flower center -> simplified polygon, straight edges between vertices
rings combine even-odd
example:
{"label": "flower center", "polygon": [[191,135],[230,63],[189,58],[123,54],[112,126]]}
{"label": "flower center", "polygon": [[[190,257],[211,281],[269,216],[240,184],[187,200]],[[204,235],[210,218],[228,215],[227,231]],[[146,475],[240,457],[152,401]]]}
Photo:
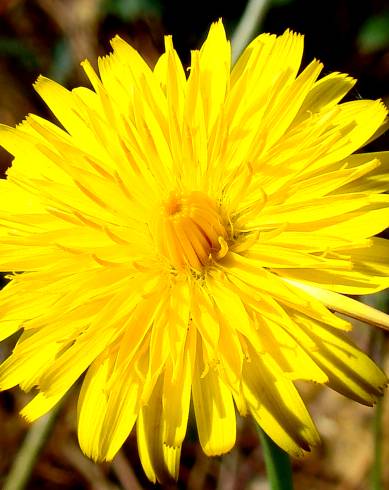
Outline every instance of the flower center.
{"label": "flower center", "polygon": [[226,231],[223,225],[218,206],[206,195],[200,192],[191,192],[189,193],[172,193],[167,200],[163,203],[159,221],[158,239],[160,250],[169,260],[172,265],[178,269],[188,266],[199,271],[208,262],[211,256],[223,257],[227,251],[228,247],[225,240],[227,236]]}

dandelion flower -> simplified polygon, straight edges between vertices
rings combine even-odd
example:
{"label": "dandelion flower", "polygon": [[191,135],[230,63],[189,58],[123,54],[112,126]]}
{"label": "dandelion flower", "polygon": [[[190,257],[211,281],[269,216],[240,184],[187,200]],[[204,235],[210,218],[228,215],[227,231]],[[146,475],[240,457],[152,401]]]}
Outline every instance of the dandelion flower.
{"label": "dandelion flower", "polygon": [[186,73],[167,35],[164,52],[152,70],[137,52],[119,37],[112,39],[113,53],[98,60],[98,75],[86,60],[82,65],[94,89],[80,87],[70,91],[42,76],[34,87],[63,127],[31,114],[16,128],[0,126],[0,142],[15,158],[5,180],[0,181],[1,267],[10,280],[0,294],[1,339],[23,330],[13,352],[0,368],[0,388],[38,389],[37,394],[21,413],[32,422],[56,404],[84,372],[78,407],[78,434],[82,451],[95,460],[112,460],[135,425],[139,451],[145,472],[152,482],[178,476],[180,454],[192,401],[201,446],[207,455],[220,455],[235,446],[236,414],[250,415],[277,444],[292,455],[302,455],[318,442],[318,433],[294,385],[295,379],[322,383],[359,402],[371,405],[382,392],[387,376],[346,338],[351,325],[333,312],[341,312],[389,328],[388,317],[348,297],[380,291],[389,286],[389,249],[385,239],[372,237],[385,229],[389,219],[388,153],[353,153],[381,131],[387,112],[381,100],[340,101],[355,83],[346,74],[334,73],[318,78],[323,66],[317,59],[300,71],[304,37],[289,31],[280,36],[264,34],[256,38],[230,70],[230,47],[221,22],[213,24],[201,49],[192,52],[190,70]]}

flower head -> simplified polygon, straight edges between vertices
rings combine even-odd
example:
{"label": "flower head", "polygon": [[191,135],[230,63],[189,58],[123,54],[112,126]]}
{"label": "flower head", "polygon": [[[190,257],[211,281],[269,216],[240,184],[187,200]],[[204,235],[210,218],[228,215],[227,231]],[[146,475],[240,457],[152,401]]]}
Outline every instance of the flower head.
{"label": "flower head", "polygon": [[318,78],[323,64],[315,60],[299,73],[303,49],[303,36],[287,31],[279,37],[263,34],[255,39],[230,71],[230,47],[221,22],[213,24],[201,50],[193,51],[188,77],[167,35],[164,52],[152,71],[137,52],[119,37],[112,39],[113,54],[99,59],[99,76],[87,61],[82,64],[94,88],[67,89],[41,76],[34,86],[64,128],[32,114],[15,129],[1,125],[0,142],[15,158],[6,180],[0,181],[1,270],[11,272],[7,286],[0,292],[0,336],[4,337],[23,330],[13,353],[0,367],[0,389],[20,385],[25,391],[37,387],[39,392],[21,413],[31,421],[54,406],[85,371],[78,406],[78,433],[82,450],[95,460],[112,459],[135,425],[142,464],[150,480],[176,477],[192,399],[201,447],[210,456],[230,451],[235,442],[236,408],[242,416],[250,413],[275,442],[291,454],[301,455],[319,440],[316,429],[293,383],[299,379],[320,382],[368,406],[381,394],[387,376],[347,339],[348,322],[333,313],[333,309],[389,327],[388,317],[344,295],[373,293],[389,286],[388,245],[385,239],[371,237],[386,228],[389,219],[387,166],[389,153],[353,153],[371,139],[383,125],[387,112],[381,101],[363,100],[339,102],[355,84],[351,77],[337,72]]}

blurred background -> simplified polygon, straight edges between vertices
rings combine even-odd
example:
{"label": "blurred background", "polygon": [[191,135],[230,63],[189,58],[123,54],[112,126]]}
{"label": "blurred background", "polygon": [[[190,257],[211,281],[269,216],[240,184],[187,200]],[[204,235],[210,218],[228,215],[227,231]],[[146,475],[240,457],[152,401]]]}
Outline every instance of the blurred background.
{"label": "blurred background", "polygon": [[[231,38],[246,6],[246,1],[227,2],[220,0],[175,1],[151,0],[0,0],[0,122],[15,126],[29,111],[51,119],[50,113],[33,90],[32,84],[39,74],[43,74],[70,88],[88,83],[79,63],[86,57],[96,66],[96,57],[109,51],[109,40],[117,33],[140,51],[152,67],[163,50],[163,34],[172,34],[177,51],[185,64],[189,62],[190,50],[198,47],[206,36],[210,23],[222,17]],[[347,72],[360,80],[350,98],[382,98],[389,106],[389,0],[354,1],[350,0],[269,0],[258,32],[281,33],[288,27],[306,35],[305,63],[316,57],[325,63],[325,73],[333,71]],[[389,461],[389,396],[374,409],[358,405],[329,390],[305,383],[299,386],[322,436],[323,444],[308,457],[293,463],[295,490],[375,490],[389,488],[389,465],[383,464],[381,486],[375,476],[380,451],[383,462]],[[76,389],[68,397],[62,406],[32,470],[31,477],[25,488],[29,490],[122,490],[155,488],[144,476],[138,459],[135,436],[131,436],[113,464],[94,464],[82,455],[77,444],[75,411],[77,395]],[[232,490],[268,490],[264,464],[254,424],[249,420],[239,419],[239,432],[235,449],[223,458],[208,458],[204,456],[198,443],[196,430],[192,421],[182,453],[181,474],[176,488],[195,490],[205,489]],[[16,389],[0,394],[0,483],[1,489],[28,430],[28,426],[17,414],[31,396]],[[358,345],[367,351],[389,372],[387,336],[358,323],[353,334]],[[384,136],[369,146],[371,151],[389,148],[389,136]],[[0,169],[3,174],[12,158],[0,148]],[[383,295],[372,299],[382,310],[388,307],[387,296]],[[1,346],[0,360],[7,356],[12,346],[12,339]]]}

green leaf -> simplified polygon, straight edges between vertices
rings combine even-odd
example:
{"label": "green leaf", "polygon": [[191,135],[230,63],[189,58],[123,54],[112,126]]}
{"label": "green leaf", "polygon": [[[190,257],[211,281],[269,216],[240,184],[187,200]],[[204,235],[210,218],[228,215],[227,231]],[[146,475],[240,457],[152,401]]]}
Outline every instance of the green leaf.
{"label": "green leaf", "polygon": [[49,77],[53,79],[59,83],[64,84],[67,80],[73,68],[73,58],[69,42],[66,38],[62,38],[54,45],[53,54],[53,60],[49,72]]}
{"label": "green leaf", "polygon": [[5,37],[0,36],[0,55],[6,57],[12,58],[18,61],[25,68],[31,70],[35,70],[39,67],[39,63],[37,58],[34,52],[25,45],[20,39]]}
{"label": "green leaf", "polygon": [[128,21],[133,20],[142,16],[146,14],[159,14],[161,10],[161,5],[160,0],[107,0],[103,6],[105,13],[111,14],[118,17],[124,21]]}
{"label": "green leaf", "polygon": [[358,41],[361,51],[367,53],[371,53],[389,47],[389,10],[379,15],[368,18],[359,32]]}
{"label": "green leaf", "polygon": [[274,442],[259,426],[258,430],[264,457],[266,467],[267,475],[271,490],[293,490],[292,470],[289,455],[285,452],[277,445]]}

